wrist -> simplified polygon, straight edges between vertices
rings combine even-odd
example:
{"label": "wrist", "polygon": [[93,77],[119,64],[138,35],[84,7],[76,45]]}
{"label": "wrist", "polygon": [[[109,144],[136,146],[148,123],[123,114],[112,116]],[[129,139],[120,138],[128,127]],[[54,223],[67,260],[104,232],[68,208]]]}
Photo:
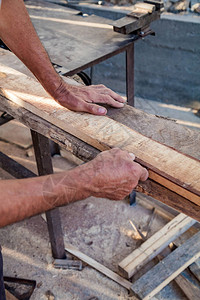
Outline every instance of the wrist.
{"label": "wrist", "polygon": [[55,193],[58,197],[56,198],[59,199],[55,206],[60,206],[65,205],[69,203],[84,199],[90,196],[91,196],[90,185],[84,177],[84,171],[82,167],[83,166],[79,166],[75,168],[62,173],[58,174],[57,175],[56,181],[59,183],[55,185]]}

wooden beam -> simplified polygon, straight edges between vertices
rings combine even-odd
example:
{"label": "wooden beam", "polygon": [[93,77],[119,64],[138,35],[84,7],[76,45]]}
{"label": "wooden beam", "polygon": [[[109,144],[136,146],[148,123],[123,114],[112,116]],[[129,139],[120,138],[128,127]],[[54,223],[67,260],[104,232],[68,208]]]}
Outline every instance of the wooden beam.
{"label": "wooden beam", "polygon": [[92,267],[105,275],[109,278],[116,282],[122,286],[129,290],[132,284],[127,280],[117,274],[101,264],[90,257],[86,255],[74,247],[74,246],[67,244],[65,248],[67,249],[65,250],[81,260],[86,263]]}
{"label": "wooden beam", "polygon": [[195,220],[183,214],[180,214],[168,223],[161,229],[152,236],[139,247],[119,263],[119,268],[120,272],[127,278],[131,277],[143,266],[155,257],[173,241],[190,227],[195,224]]}
{"label": "wooden beam", "polygon": [[190,270],[193,274],[198,280],[200,283],[200,259],[197,259],[193,264],[189,266],[189,267]]}
{"label": "wooden beam", "polygon": [[187,279],[184,275],[180,274],[175,279],[175,281],[177,284],[181,289],[187,297],[190,300],[199,300],[200,298],[200,288]]}
{"label": "wooden beam", "polygon": [[102,151],[115,147],[119,147],[135,154],[137,158],[136,160],[149,169],[151,179],[193,202],[200,206],[200,161],[192,158],[164,145],[146,137],[139,133],[119,123],[112,120],[105,116],[96,116],[83,113],[76,113],[68,110],[62,107],[53,100],[49,98],[38,82],[12,69],[1,65],[1,89],[0,94],[48,121],[82,140],[98,149]]}
{"label": "wooden beam", "polygon": [[[70,115],[75,117],[73,124],[74,124],[73,132],[76,136],[76,126],[80,125],[75,123],[78,117],[81,122],[83,115],[88,119],[89,123],[100,121],[99,124],[104,127],[105,122],[113,121],[105,117],[98,117],[85,114],[81,114],[70,112],[66,109],[60,107],[53,100],[47,99],[47,95],[39,84],[35,81],[14,70],[8,68],[8,73],[10,69],[10,74],[1,73],[1,77],[5,80],[2,84],[7,86],[7,91],[13,100],[12,102],[8,101],[3,97],[1,97],[1,106],[4,105],[5,109],[11,110],[11,115],[18,118],[25,123],[30,123],[28,127],[37,127],[36,131],[44,131],[60,144],[66,144],[66,148],[78,156],[80,152],[83,160],[87,161],[95,157],[98,152],[97,147],[101,150],[116,146],[129,150],[130,143],[133,147],[131,151],[136,152],[134,144],[125,137],[129,136],[129,130],[134,129],[138,131],[143,135],[164,143],[169,146],[177,149],[193,156],[199,160],[200,135],[199,132],[191,130],[168,120],[147,114],[132,107],[126,106],[122,109],[109,109],[108,113],[110,118],[117,121],[117,128],[122,130],[122,137],[120,141],[115,141],[114,145],[109,145],[109,135],[107,131],[105,136],[107,141],[103,140],[95,135],[91,141],[91,136],[74,137],[69,132],[69,128],[64,130],[56,123],[58,121],[67,127],[69,122],[58,120],[55,112],[63,110],[66,116],[60,116],[67,119]],[[185,213],[200,221],[200,207],[193,202],[173,192],[151,179],[146,182],[139,185],[139,190],[158,199],[180,211]],[[28,100],[34,99],[38,100],[33,104],[35,114],[42,116],[36,122],[32,116],[32,121],[28,122],[31,115],[30,106],[29,108],[30,114],[24,107],[24,99]],[[46,104],[49,100],[53,118],[48,122],[50,111],[42,111],[44,107],[49,108]],[[63,140],[68,133],[70,136],[70,144]],[[81,139],[85,139],[86,143],[82,142],[78,146],[77,141]],[[26,111],[27,118],[24,118],[24,113],[18,111]],[[112,123],[110,129],[108,125],[108,130],[114,130]],[[101,128],[102,135],[107,128]],[[57,132],[52,133],[53,129],[57,128]],[[18,108],[10,107],[16,104]],[[121,123],[127,125],[121,128]],[[76,147],[72,144],[74,138]],[[13,103],[16,99],[19,104]],[[86,160],[84,157],[85,153],[87,156]],[[81,151],[82,146],[85,150]],[[2,95],[5,95],[2,89]],[[13,80],[9,80],[11,76]],[[53,106],[57,105],[57,109]],[[37,126],[37,122],[40,124]]]}
{"label": "wooden beam", "polygon": [[199,249],[200,241],[200,232],[199,232],[188,240],[182,245],[175,250],[154,267],[144,275],[132,285],[131,290],[135,296],[136,296],[140,299],[146,300],[151,298],[156,294],[192,263],[198,258],[200,257],[200,247]]}
{"label": "wooden beam", "polygon": [[[9,100],[1,96],[0,97],[0,107],[2,111],[6,111],[15,118],[31,129],[49,138],[54,141],[77,157],[86,162],[94,158],[100,151],[47,121],[37,116],[24,108]],[[198,132],[193,131],[183,127],[168,120],[158,118],[147,114],[137,109],[126,106],[126,108],[121,110],[122,114],[117,113],[120,111],[116,110],[114,115],[114,109],[110,109],[109,114],[111,114],[110,118],[118,120],[125,123],[129,120],[132,120],[128,125],[137,129],[138,131],[145,132],[146,128],[143,121],[145,119],[152,127],[148,126],[149,131],[145,133],[151,135],[153,130],[152,128],[159,128],[159,130],[153,132],[154,136],[157,140],[166,138],[166,142],[173,146],[173,135],[170,134],[174,128],[174,136],[178,135],[174,142],[176,147],[180,146],[184,147],[184,151],[188,153],[190,152],[198,158],[199,151],[195,151],[195,146],[199,146],[197,141],[196,145],[193,141],[198,139]],[[151,196],[160,201],[200,221],[200,207],[175,193],[156,183],[150,180],[139,184],[136,190],[141,191],[146,194]],[[194,146],[191,148],[187,147],[184,143],[179,140],[178,136],[183,136],[184,140],[188,141]],[[132,112],[132,118],[130,119],[130,108]],[[162,133],[162,137],[158,136],[161,131]],[[165,128],[169,128],[169,131],[165,131]],[[163,215],[167,215],[164,211]],[[171,126],[174,126],[171,130]]]}
{"label": "wooden beam", "polygon": [[129,34],[135,31],[147,26],[152,22],[160,18],[161,11],[153,11],[152,13],[147,15],[143,18],[139,18],[129,17],[127,16],[120,19],[112,23],[114,31],[124,34]]}

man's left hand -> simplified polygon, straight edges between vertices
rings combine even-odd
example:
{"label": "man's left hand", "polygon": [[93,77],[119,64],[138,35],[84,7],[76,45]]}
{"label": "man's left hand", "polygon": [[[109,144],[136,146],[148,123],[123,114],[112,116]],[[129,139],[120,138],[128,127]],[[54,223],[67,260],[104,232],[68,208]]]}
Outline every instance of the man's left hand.
{"label": "man's left hand", "polygon": [[101,84],[99,85],[84,86],[70,85],[66,82],[62,81],[60,85],[53,96],[53,97],[58,103],[67,108],[74,111],[85,112],[96,115],[105,115],[107,112],[106,108],[105,108],[93,103],[103,103],[118,108],[120,108],[124,106],[125,99],[124,99],[119,95],[110,89]]}

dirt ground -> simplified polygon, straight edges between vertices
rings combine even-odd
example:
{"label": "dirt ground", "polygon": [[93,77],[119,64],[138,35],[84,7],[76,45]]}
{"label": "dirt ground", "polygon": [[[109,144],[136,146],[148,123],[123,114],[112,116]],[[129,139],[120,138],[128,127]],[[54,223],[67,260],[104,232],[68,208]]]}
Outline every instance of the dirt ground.
{"label": "dirt ground", "polygon": [[[3,247],[4,267],[4,275],[7,276],[25,278],[37,281],[37,286],[30,300],[54,299],[59,300],[87,300],[136,299],[129,295],[126,289],[89,266],[84,266],[83,271],[55,269],[52,264],[52,258],[46,223],[43,217],[39,215],[13,225],[0,229],[0,243]],[[151,208],[146,208],[140,204],[140,200],[145,199],[143,195],[137,195],[138,204],[132,208],[127,200],[121,201],[112,201],[91,197],[85,200],[74,203],[60,209],[65,242],[71,244],[103,265],[116,272],[118,263],[141,244],[142,240],[133,229],[130,223],[131,219],[144,234],[145,226],[152,212]],[[4,130],[1,130],[1,135],[0,148],[2,152],[7,154],[35,172],[36,170],[30,136],[29,130],[17,122],[13,121],[8,124],[4,125]],[[171,283],[156,296],[155,299],[186,299],[175,283]],[[54,171],[59,172],[76,166],[76,164],[70,160],[60,156],[53,157]],[[158,230],[168,221],[157,214],[153,221],[150,231],[150,236]],[[12,177],[2,170],[0,173],[0,179],[8,179]],[[50,291],[54,297],[48,298],[47,291]],[[11,134],[14,125],[15,133],[14,138]],[[140,271],[134,278],[134,280],[142,274]],[[153,262],[149,266],[149,268],[155,263]]]}

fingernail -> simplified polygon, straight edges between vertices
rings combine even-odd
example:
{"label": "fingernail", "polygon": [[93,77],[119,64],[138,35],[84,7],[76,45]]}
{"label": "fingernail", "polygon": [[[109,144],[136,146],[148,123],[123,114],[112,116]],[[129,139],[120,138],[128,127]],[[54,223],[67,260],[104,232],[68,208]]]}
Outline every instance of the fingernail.
{"label": "fingernail", "polygon": [[98,109],[98,113],[103,114],[107,113],[106,112],[106,109],[102,107]]}
{"label": "fingernail", "polygon": [[129,153],[129,154],[134,161],[135,159],[135,155],[133,153]]}

